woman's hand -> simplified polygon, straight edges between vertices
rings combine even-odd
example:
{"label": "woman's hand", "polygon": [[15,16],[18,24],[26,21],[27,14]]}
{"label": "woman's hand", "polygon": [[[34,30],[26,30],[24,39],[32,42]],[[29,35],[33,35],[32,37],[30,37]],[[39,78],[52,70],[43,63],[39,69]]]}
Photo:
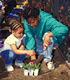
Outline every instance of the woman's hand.
{"label": "woman's hand", "polygon": [[46,47],[49,47],[47,46],[51,44],[50,39],[51,36],[52,38],[53,34],[51,32],[47,34],[46,34],[45,38],[44,36],[43,45],[45,51]]}

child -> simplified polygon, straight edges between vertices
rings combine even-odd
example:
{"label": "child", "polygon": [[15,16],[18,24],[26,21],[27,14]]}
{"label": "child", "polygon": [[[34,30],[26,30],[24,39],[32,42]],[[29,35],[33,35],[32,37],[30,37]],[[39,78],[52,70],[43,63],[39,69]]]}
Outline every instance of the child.
{"label": "child", "polygon": [[[35,52],[32,50],[23,50],[25,49],[23,43],[22,45],[22,40],[24,36],[23,33],[24,29],[22,25],[17,21],[14,21],[11,25],[11,30],[12,34],[9,35],[4,42],[4,46],[2,52],[1,51],[1,55],[5,60],[5,67],[7,70],[8,71],[13,71],[14,69],[12,65],[13,63],[13,61],[16,57],[15,64],[15,65],[21,68],[23,64],[23,60],[25,59],[26,54],[28,54],[30,56],[35,56]],[[36,59],[35,57],[34,60]]]}

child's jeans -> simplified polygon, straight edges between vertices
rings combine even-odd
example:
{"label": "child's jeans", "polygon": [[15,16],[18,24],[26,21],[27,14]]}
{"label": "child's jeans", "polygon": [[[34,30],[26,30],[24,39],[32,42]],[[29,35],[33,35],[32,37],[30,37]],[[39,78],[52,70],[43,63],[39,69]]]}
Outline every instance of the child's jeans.
{"label": "child's jeans", "polygon": [[[51,45],[48,46],[44,52],[45,57],[44,55],[44,61],[47,62],[51,61],[53,56],[52,57],[52,52],[54,44],[54,42],[52,38],[52,36],[50,39]],[[43,54],[43,43],[40,43],[38,39],[37,39],[35,35],[34,39],[35,37],[36,47],[36,53],[39,55]],[[25,44],[25,36],[23,39],[23,44]]]}
{"label": "child's jeans", "polygon": [[7,50],[3,51],[0,53],[2,57],[3,59],[4,57],[5,62],[5,66],[12,65],[13,63],[13,61],[16,57],[16,62],[18,63],[22,63],[26,56],[26,54],[20,55],[15,54],[12,50]]}

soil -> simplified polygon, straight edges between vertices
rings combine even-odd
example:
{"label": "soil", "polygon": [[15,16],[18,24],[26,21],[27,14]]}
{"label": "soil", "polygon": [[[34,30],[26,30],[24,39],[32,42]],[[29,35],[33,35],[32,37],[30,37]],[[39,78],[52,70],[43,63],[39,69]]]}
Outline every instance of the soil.
{"label": "soil", "polygon": [[[13,63],[13,66],[15,70],[11,72],[9,72],[5,69],[4,60],[0,55],[0,80],[70,80],[70,71],[67,66],[66,67],[65,61],[57,50],[55,49],[53,52],[53,60],[55,67],[55,69],[51,71],[50,72],[46,65],[46,64],[42,59],[40,67],[41,67],[41,68],[39,72],[39,75],[37,76],[24,76],[24,72],[23,68],[20,68],[16,67]],[[25,63],[29,63],[30,59],[29,55],[28,57],[27,55],[25,59],[23,62]],[[13,62],[14,64],[15,59]]]}
{"label": "soil", "polygon": [[[70,71],[66,65],[65,62],[57,50],[55,50],[53,58],[54,66],[55,64],[55,69],[51,71],[50,72],[46,65],[46,64],[42,59],[41,64],[41,68],[39,72],[39,75],[37,76],[24,76],[24,72],[23,68],[17,68],[13,63],[13,66],[15,70],[11,72],[6,71],[4,63],[4,58],[3,60],[0,56],[0,80],[70,80]],[[28,63],[30,61],[30,57],[28,55],[23,62],[26,63]]]}

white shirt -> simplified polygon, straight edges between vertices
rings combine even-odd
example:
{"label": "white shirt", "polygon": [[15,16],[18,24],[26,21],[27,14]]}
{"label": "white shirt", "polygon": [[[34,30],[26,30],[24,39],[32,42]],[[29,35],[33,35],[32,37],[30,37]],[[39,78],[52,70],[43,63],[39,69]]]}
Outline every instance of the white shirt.
{"label": "white shirt", "polygon": [[9,45],[14,44],[18,47],[17,48],[20,46],[21,42],[21,41],[25,35],[23,35],[23,37],[19,39],[20,38],[17,38],[12,34],[8,36],[4,42],[4,45],[2,50],[1,51],[7,50],[11,50],[11,46]]}

